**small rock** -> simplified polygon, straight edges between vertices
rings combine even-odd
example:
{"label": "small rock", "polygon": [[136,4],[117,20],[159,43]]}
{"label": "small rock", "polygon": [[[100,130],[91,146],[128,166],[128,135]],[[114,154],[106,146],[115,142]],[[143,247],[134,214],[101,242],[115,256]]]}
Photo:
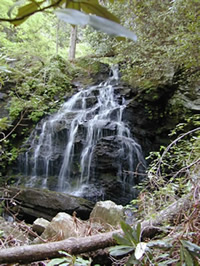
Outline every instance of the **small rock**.
{"label": "small rock", "polygon": [[66,239],[70,237],[76,237],[77,235],[76,227],[74,223],[73,217],[66,213],[60,212],[55,216],[49,224],[44,231],[41,236],[41,238],[51,240],[49,241],[54,241]]}
{"label": "small rock", "polygon": [[38,235],[41,235],[49,224],[50,222],[43,218],[38,218],[34,221],[33,225],[32,230],[33,228],[33,231],[37,232]]}

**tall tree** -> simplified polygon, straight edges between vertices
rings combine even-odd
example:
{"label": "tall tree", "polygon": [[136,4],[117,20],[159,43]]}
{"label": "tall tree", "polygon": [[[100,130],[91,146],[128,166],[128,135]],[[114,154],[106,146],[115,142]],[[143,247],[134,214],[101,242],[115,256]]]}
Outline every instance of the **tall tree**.
{"label": "tall tree", "polygon": [[69,53],[69,60],[71,60],[75,59],[76,48],[77,36],[77,27],[76,25],[72,25],[71,28],[70,42]]}

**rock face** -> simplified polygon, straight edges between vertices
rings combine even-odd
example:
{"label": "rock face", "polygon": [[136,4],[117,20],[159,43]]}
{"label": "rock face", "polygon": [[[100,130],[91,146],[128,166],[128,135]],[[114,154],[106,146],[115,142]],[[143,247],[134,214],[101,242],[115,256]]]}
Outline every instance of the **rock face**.
{"label": "rock face", "polygon": [[[81,89],[62,105],[61,109],[53,115],[48,117],[40,122],[32,133],[24,148],[25,152],[20,155],[18,173],[22,176],[21,183],[29,186],[49,189],[68,193],[86,198],[93,201],[109,199],[124,204],[128,203],[135,195],[136,191],[131,188],[141,180],[140,173],[144,173],[145,165],[141,147],[130,133],[129,127],[122,119],[122,115],[127,103],[119,93],[118,82],[119,82],[118,69],[113,67],[113,73],[107,80],[100,84]],[[30,177],[25,183],[23,177]],[[118,191],[117,195],[110,190]]]}
{"label": "rock face", "polygon": [[137,88],[133,86],[127,86],[127,84],[121,84],[120,93],[129,102],[123,114],[124,121],[127,122],[133,135],[141,146],[146,157],[150,151],[154,151],[159,149],[160,145],[169,145],[169,137],[168,135],[173,128],[179,123],[184,122],[187,117],[200,113],[200,83],[193,84],[182,86],[178,86],[178,74],[174,73],[173,80],[169,81],[170,82],[154,89],[151,93],[141,88]]}
{"label": "rock face", "polygon": [[85,199],[69,195],[62,193],[45,190],[26,188],[28,189],[13,188],[9,188],[8,193],[9,198],[14,198],[20,203],[13,207],[13,212],[18,213],[20,219],[24,219],[28,222],[33,222],[37,218],[43,218],[49,220],[51,220],[57,213],[61,212],[65,212],[71,214],[75,211],[78,217],[80,217],[83,219],[88,219],[94,205],[93,203]]}

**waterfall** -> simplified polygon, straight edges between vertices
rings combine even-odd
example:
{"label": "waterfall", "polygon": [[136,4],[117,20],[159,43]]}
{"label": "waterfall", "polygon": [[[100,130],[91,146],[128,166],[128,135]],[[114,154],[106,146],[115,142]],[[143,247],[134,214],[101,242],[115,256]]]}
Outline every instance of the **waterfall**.
{"label": "waterfall", "polygon": [[[80,194],[83,189],[87,184],[96,183],[94,179],[108,173],[114,176],[124,184],[134,185],[134,171],[139,171],[144,161],[140,145],[132,137],[129,129],[127,125],[123,120],[123,112],[127,104],[125,99],[118,92],[119,79],[117,67],[113,67],[111,76],[106,81],[101,84],[82,89],[75,94],[66,102],[63,105],[57,113],[45,119],[38,124],[26,144],[28,147],[26,152],[20,155],[20,173],[28,178],[26,185],[29,186],[48,188],[64,192],[75,194]],[[110,165],[103,167],[103,163],[99,163],[99,159]],[[113,160],[106,162],[106,157],[113,159]]]}

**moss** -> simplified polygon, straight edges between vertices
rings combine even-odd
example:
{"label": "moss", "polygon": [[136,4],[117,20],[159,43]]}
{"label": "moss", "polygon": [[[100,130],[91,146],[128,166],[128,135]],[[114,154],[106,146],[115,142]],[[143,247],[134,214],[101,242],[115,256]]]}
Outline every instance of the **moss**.
{"label": "moss", "polygon": [[[78,59],[73,62],[75,73],[74,82],[78,82],[82,84],[82,86],[87,86],[92,84],[95,83],[97,75],[101,72],[105,72],[103,71],[103,67],[105,67],[105,64],[100,61],[99,59],[88,57],[84,57]],[[106,71],[108,72],[108,68]]]}
{"label": "moss", "polygon": [[55,176],[48,176],[47,183],[47,187],[51,189],[55,189],[57,185],[58,181],[57,182],[57,177]]}
{"label": "moss", "polygon": [[94,74],[98,73],[100,70],[100,68],[101,62],[100,62],[94,58],[91,58],[87,57],[89,58],[83,57],[85,58],[79,58],[79,59],[74,61],[75,65],[80,68],[84,71],[91,74],[91,73]]}

